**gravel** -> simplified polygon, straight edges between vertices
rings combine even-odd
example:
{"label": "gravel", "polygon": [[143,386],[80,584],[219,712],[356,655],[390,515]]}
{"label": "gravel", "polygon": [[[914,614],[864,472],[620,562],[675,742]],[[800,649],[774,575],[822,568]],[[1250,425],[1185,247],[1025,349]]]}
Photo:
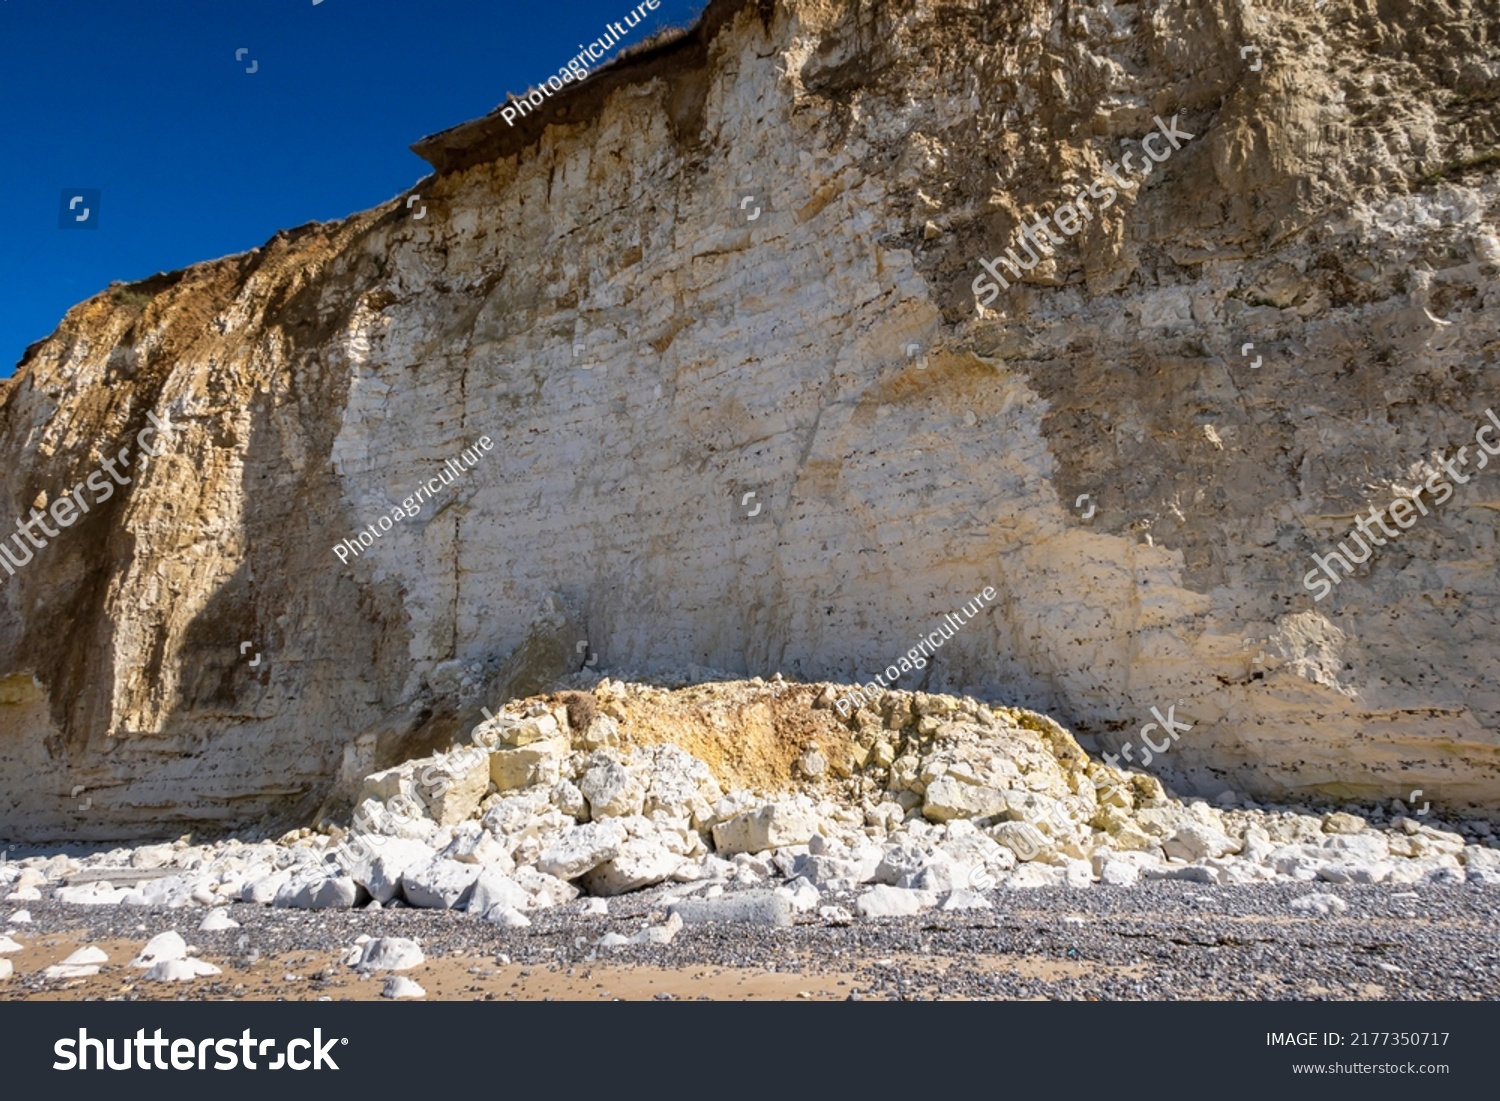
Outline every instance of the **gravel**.
{"label": "gravel", "polygon": [[[240,929],[193,934],[203,957],[225,963],[225,975],[175,987],[173,997],[212,999],[237,996],[236,962],[291,953],[312,957],[343,953],[359,935],[416,938],[428,958],[503,954],[521,965],[560,969],[591,962],[684,969],[705,966],[809,975],[853,974],[847,993],[860,999],[1043,999],[1500,1000],[1500,889],[1470,885],[1393,892],[1390,888],[1294,883],[1225,887],[1159,880],[1127,889],[988,891],[993,910],[928,911],[915,917],[859,920],[840,926],[803,913],[789,929],[743,922],[691,924],[669,944],[597,948],[601,932],[632,936],[645,924],[664,919],[667,888],[612,898],[608,917],[581,915],[576,905],[531,912],[531,927],[508,930],[465,913],[411,909],[298,911],[242,904],[230,908]],[[24,931],[29,941],[64,934],[87,940],[144,940],[149,932],[198,921],[192,910],[67,906],[45,900],[28,904],[34,920]],[[1348,909],[1324,915],[1298,913],[1291,904],[1314,891],[1343,899]],[[33,972],[0,983],[0,1000],[18,999],[47,985]],[[853,895],[832,892],[823,901],[852,909]],[[321,974],[311,973],[307,996],[317,996]]]}

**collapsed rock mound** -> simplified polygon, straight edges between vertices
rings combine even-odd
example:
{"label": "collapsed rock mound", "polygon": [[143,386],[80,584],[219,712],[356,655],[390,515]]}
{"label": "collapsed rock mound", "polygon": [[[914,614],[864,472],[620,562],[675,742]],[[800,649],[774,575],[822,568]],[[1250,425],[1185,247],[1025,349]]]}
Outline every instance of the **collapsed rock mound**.
{"label": "collapsed rock mound", "polygon": [[[410,904],[514,912],[536,904],[535,896],[615,895],[665,882],[727,879],[751,886],[770,876],[806,881],[789,889],[805,909],[817,905],[820,891],[878,883],[937,895],[972,888],[1136,883],[1142,876],[1222,883],[1321,878],[1336,883],[1447,881],[1490,880],[1493,854],[1411,818],[1396,818],[1387,832],[1369,829],[1366,818],[1342,811],[1316,815],[1178,801],[1152,776],[1122,771],[1090,758],[1066,730],[1044,715],[948,696],[889,690],[859,708],[835,708],[840,686],[735,681],[670,690],[603,679],[592,690],[515,702],[473,731],[471,743],[369,776],[349,830],[332,856],[378,902],[403,894]],[[1487,822],[1470,826],[1475,839],[1490,836]]]}
{"label": "collapsed rock mound", "polygon": [[[509,930],[529,927],[526,912],[673,883],[702,896],[684,922],[750,910],[770,924],[785,924],[796,911],[836,922],[913,913],[940,904],[950,909],[984,907],[990,889],[1130,887],[1143,879],[1181,879],[1210,885],[1319,880],[1331,884],[1500,884],[1500,858],[1489,822],[1474,820],[1448,830],[1379,806],[1336,810],[1266,809],[1226,793],[1216,804],[1176,799],[1152,776],[1124,771],[1090,758],[1069,732],[1046,716],[951,696],[889,690],[856,709],[834,705],[845,696],[839,685],[738,681],[669,688],[601,679],[585,690],[513,701],[456,747],[366,776],[350,824],[295,831],[275,843],[153,846],[78,860],[32,858],[0,869],[0,885],[15,899],[53,897],[76,904],[213,905],[232,900],[314,910],[374,904],[468,911]],[[714,901],[723,892],[753,889],[776,896],[758,903]]]}

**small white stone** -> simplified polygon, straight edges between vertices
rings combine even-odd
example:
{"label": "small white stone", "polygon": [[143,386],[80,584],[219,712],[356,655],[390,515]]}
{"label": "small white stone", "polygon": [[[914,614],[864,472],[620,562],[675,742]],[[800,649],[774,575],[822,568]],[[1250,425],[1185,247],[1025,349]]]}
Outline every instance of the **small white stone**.
{"label": "small white stone", "polygon": [[221,973],[220,969],[216,966],[200,960],[185,959],[164,959],[150,966],[142,977],[146,981],[166,982],[179,981],[189,981],[196,978],[217,975]]}
{"label": "small white stone", "polygon": [[74,966],[100,964],[108,962],[108,955],[96,946],[90,945],[74,952],[60,963],[64,966]]}
{"label": "small white stone", "polygon": [[951,890],[938,908],[943,911],[978,910],[993,908],[991,902],[982,895],[964,888]]}
{"label": "small white stone", "polygon": [[0,981],[10,978],[13,973],[13,964],[7,959],[0,959]]}
{"label": "small white stone", "polygon": [[936,900],[933,894],[927,891],[894,887],[883,885],[876,885],[860,895],[855,904],[857,910],[863,917],[888,917],[911,916],[933,906]]}
{"label": "small white stone", "polygon": [[786,886],[778,889],[778,893],[785,892],[794,909],[800,912],[807,912],[816,908],[821,903],[821,894],[818,888],[805,878],[799,877]]}
{"label": "small white stone", "polygon": [[7,924],[27,924],[32,923],[33,919],[28,910],[22,909],[13,913],[7,920]]}
{"label": "small white stone", "polygon": [[8,936],[0,935],[0,954],[7,954],[17,952],[22,949],[22,945]]}
{"label": "small white stone", "polygon": [[427,991],[413,980],[404,976],[393,976],[384,984],[381,997],[393,999],[418,998],[425,998]]}
{"label": "small white stone", "polygon": [[45,969],[43,973],[44,978],[48,980],[61,980],[90,977],[98,974],[100,969],[98,965],[68,965],[64,964],[51,966]]}
{"label": "small white stone", "polygon": [[364,946],[358,966],[360,970],[405,970],[425,963],[425,955],[415,941],[406,938],[384,937],[367,942]]}
{"label": "small white stone", "polygon": [[521,912],[513,908],[501,905],[497,905],[489,908],[484,915],[484,920],[503,928],[526,928],[531,926],[532,922]]}
{"label": "small white stone", "polygon": [[632,943],[639,944],[645,944],[666,945],[671,943],[684,924],[683,920],[679,914],[673,912],[664,925],[644,928],[632,939]]}
{"label": "small white stone", "polygon": [[216,908],[207,915],[198,927],[199,931],[216,932],[239,928],[239,923],[230,918],[225,910],[221,908]]}
{"label": "small white stone", "polygon": [[1348,904],[1341,898],[1335,895],[1324,893],[1315,893],[1297,898],[1290,903],[1290,907],[1294,912],[1315,914],[1325,916],[1332,914],[1341,914],[1348,910]]}

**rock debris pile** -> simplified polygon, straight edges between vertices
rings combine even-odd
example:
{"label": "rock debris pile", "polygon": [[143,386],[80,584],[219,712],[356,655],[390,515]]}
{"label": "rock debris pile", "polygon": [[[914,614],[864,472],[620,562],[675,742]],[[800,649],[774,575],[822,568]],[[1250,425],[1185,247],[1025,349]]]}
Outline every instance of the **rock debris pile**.
{"label": "rock debris pile", "polygon": [[[0,896],[16,903],[48,897],[76,905],[204,906],[250,903],[308,909],[367,906],[461,910],[502,926],[524,930],[530,913],[587,897],[580,914],[608,913],[607,898],[669,882],[682,886],[667,925],[645,930],[635,943],[668,943],[684,925],[707,921],[846,924],[857,919],[910,915],[928,908],[988,908],[999,891],[1044,887],[1128,888],[1143,880],[1178,879],[1209,885],[1291,881],[1355,884],[1500,886],[1500,849],[1486,820],[1446,828],[1384,808],[1264,808],[1226,793],[1214,802],[1173,798],[1153,776],[1119,771],[1089,757],[1067,731],[1043,715],[947,696],[891,690],[843,720],[833,709],[842,687],[748,681],[668,689],[603,679],[590,690],[513,702],[475,732],[475,743],[366,776],[350,828],[301,829],[276,841],[158,844],[91,855],[34,857],[0,866]],[[194,967],[176,934],[169,944],[153,941],[137,963],[174,980]],[[360,967],[387,967],[403,946],[373,943],[362,949]]]}

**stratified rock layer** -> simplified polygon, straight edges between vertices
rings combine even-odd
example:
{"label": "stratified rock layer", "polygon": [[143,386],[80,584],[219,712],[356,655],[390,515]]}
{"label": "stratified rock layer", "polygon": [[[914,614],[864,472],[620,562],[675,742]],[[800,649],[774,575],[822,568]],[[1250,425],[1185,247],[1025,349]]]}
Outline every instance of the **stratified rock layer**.
{"label": "stratified rock layer", "polygon": [[[684,667],[868,681],[987,585],[999,595],[902,686],[949,688],[1044,711],[1118,749],[1169,706],[1192,728],[1149,765],[1209,791],[1389,800],[1500,808],[1495,471],[1481,473],[1317,604],[1301,584],[1311,558],[1458,448],[1500,398],[1496,146],[1500,14],[1474,3],[1252,11],[1224,2],[1110,6],[724,3],[686,37],[651,47],[549,101],[547,116],[512,130],[493,116],[427,139],[422,219],[400,199],[344,222],[289,230],[259,249],[83,302],[0,393],[0,519],[77,483],[163,410],[183,425],[169,450],[0,585],[0,833],[21,837],[145,835],[304,817],[378,767],[442,744],[476,714],[499,667],[535,630],[546,593],[557,638],[507,667],[528,673],[568,653],[601,669]],[[985,312],[970,290],[978,265],[1137,145],[1163,116],[1193,137]],[[484,435],[497,447],[346,565],[331,548],[375,522]]]}

